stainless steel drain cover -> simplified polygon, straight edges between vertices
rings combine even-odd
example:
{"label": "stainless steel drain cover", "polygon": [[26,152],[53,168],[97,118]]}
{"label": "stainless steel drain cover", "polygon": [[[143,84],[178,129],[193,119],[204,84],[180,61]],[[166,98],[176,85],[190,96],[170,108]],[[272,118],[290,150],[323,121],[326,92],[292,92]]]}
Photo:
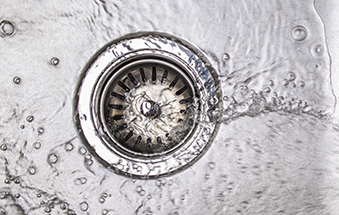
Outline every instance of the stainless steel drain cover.
{"label": "stainless steel drain cover", "polygon": [[144,178],[154,177],[171,173],[186,166],[202,154],[208,145],[215,132],[217,125],[215,118],[219,97],[217,82],[213,77],[214,70],[206,66],[207,60],[199,50],[176,38],[163,34],[140,33],[124,37],[108,45],[95,57],[87,68],[78,90],[76,111],[79,115],[79,125],[85,140],[98,156],[102,160],[118,173]]}

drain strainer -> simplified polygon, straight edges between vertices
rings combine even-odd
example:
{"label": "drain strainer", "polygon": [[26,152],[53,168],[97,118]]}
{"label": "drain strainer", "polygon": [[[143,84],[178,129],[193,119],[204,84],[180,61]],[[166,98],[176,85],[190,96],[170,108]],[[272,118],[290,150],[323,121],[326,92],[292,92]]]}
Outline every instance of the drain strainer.
{"label": "drain strainer", "polygon": [[199,50],[172,36],[161,34],[140,33],[140,34],[129,35],[106,46],[92,61],[86,70],[77,94],[77,110],[80,120],[80,127],[84,138],[99,157],[115,171],[129,176],[144,177],[148,178],[171,173],[187,165],[201,155],[213,136],[217,126],[215,118],[218,102],[217,82],[211,74],[215,71],[205,65],[207,61]]}

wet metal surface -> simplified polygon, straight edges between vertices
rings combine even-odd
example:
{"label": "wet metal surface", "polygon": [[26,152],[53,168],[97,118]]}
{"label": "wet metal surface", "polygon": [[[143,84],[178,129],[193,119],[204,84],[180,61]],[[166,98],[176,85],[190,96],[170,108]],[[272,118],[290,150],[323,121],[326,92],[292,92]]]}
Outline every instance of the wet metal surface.
{"label": "wet metal surface", "polygon": [[[339,189],[338,156],[339,127],[337,122],[338,68],[338,4],[335,0],[323,1],[304,0],[262,1],[178,1],[99,1],[95,0],[81,1],[8,1],[2,0],[0,11],[0,53],[1,57],[0,102],[0,214],[101,214],[105,215],[130,214],[338,214]],[[159,165],[152,162],[145,162],[142,168],[128,164],[127,159],[116,159],[112,169],[97,156],[99,144],[93,145],[87,144],[81,129],[77,126],[81,122],[91,122],[91,115],[77,114],[75,100],[86,70],[95,58],[119,37],[136,32],[162,32],[181,39],[183,46],[200,52],[195,59],[202,59],[215,78],[217,95],[206,93],[207,99],[197,99],[201,104],[218,106],[198,113],[208,113],[198,122],[220,126],[212,139],[196,142],[198,147],[208,142],[200,157],[181,171],[153,179],[137,179],[122,171],[142,171],[143,176],[157,171]],[[150,107],[146,101],[137,107],[144,117],[158,116],[157,106],[150,102]],[[192,156],[171,157],[176,164],[190,164]],[[129,78],[127,86],[116,84],[124,93],[135,88],[133,78]],[[207,136],[213,137],[213,130],[202,129]],[[153,69],[148,72],[148,81],[153,81]],[[201,73],[199,77],[209,80],[208,73]],[[157,74],[155,79],[160,83],[163,73]],[[165,174],[168,166],[164,161],[162,170]],[[152,41],[148,41],[149,47],[156,47]],[[110,106],[115,110],[120,110],[121,106]],[[136,79],[139,83],[143,78],[141,74]],[[145,112],[142,105],[151,110]],[[205,82],[207,86],[214,86],[209,82]],[[92,138],[100,137],[97,132]],[[165,43],[159,40],[155,44]]]}

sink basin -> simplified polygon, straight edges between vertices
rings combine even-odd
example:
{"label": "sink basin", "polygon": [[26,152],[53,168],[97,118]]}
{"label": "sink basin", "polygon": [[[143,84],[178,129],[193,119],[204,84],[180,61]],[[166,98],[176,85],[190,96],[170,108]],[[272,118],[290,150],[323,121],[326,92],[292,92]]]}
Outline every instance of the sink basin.
{"label": "sink basin", "polygon": [[[156,1],[152,0],[127,2],[98,0],[90,1],[15,1],[1,1],[0,32],[1,67],[0,114],[0,214],[100,214],[104,215],[151,214],[337,214],[338,208],[339,177],[338,172],[339,133],[337,98],[339,91],[338,30],[337,26],[339,3],[331,0],[325,2],[316,0],[258,1]],[[84,91],[89,96],[78,101]],[[131,36],[135,38],[143,43],[133,43]],[[148,81],[144,81],[143,70]]]}

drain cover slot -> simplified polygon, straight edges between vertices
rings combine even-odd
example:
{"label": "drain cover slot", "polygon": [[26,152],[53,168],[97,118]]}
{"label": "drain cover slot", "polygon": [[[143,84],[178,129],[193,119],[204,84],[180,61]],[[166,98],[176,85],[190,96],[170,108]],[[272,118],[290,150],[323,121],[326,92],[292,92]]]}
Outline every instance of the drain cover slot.
{"label": "drain cover slot", "polygon": [[99,53],[86,70],[78,90],[77,111],[80,117],[79,126],[88,145],[93,148],[98,157],[117,172],[130,176],[141,177],[154,177],[174,172],[189,164],[205,150],[214,134],[217,126],[214,119],[214,112],[218,107],[218,100],[220,96],[217,91],[217,82],[212,76],[214,70],[206,68],[206,59],[201,59],[202,53],[196,49],[183,46],[179,39],[175,41],[166,35],[143,34],[145,35],[130,35],[114,42],[106,47],[103,52]]}

